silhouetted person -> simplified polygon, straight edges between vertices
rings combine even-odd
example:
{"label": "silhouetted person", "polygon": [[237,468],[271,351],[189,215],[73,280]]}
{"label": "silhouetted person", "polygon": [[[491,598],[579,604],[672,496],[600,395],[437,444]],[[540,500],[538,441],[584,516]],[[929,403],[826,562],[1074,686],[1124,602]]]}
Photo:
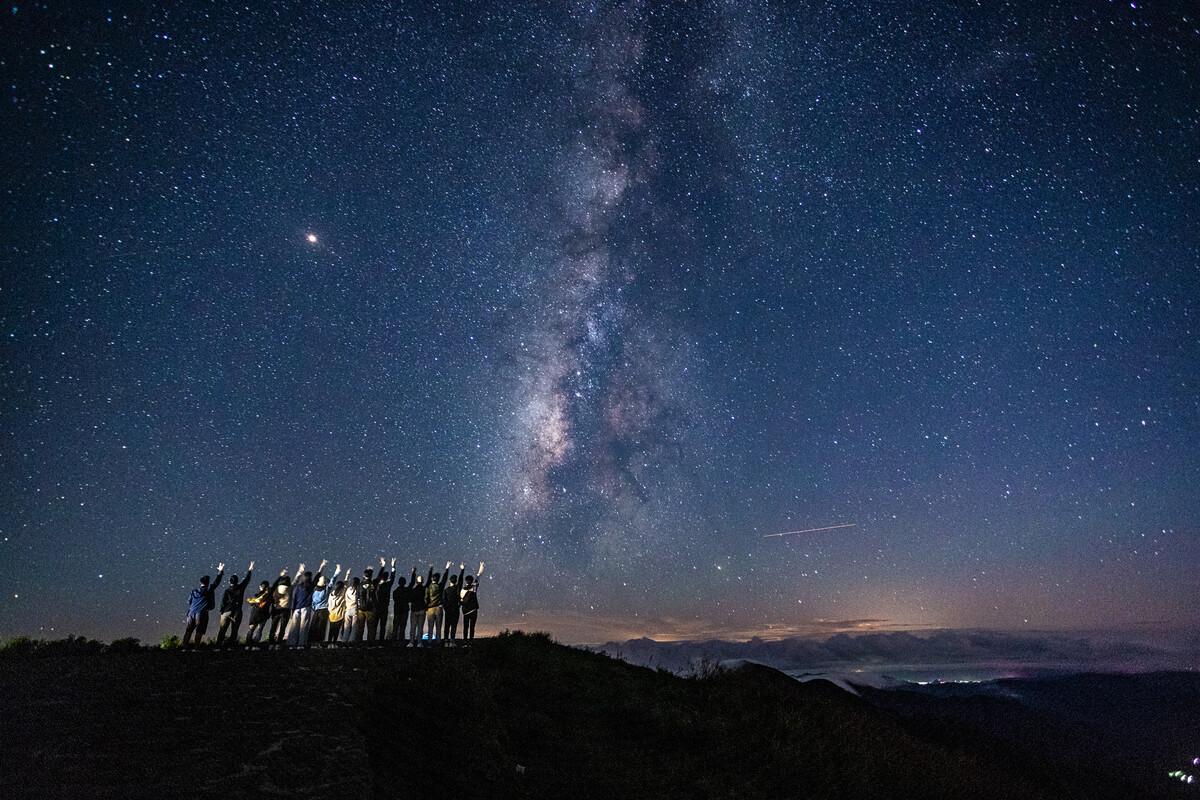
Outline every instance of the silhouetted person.
{"label": "silhouetted person", "polygon": [[[382,568],[374,589],[374,618],[369,621],[368,641],[373,641],[377,639],[382,642],[387,639],[387,624],[389,613],[392,586],[395,580],[395,557],[391,561],[391,571]],[[381,567],[386,566],[385,561],[381,558]]]}
{"label": "silhouetted person", "polygon": [[201,578],[198,586],[192,590],[189,597],[188,610],[185,619],[185,634],[183,640],[183,645],[188,646],[194,633],[196,637],[195,643],[200,645],[206,632],[209,618],[209,611],[215,607],[215,590],[222,580],[224,566],[223,562],[218,565],[218,573],[216,579],[210,584],[210,576],[206,575]]}
{"label": "silhouetted person", "polygon": [[[422,578],[417,574],[415,565],[412,570],[409,588],[410,639],[414,647],[419,645],[425,621],[426,602],[425,597],[425,586]],[[432,567],[429,574],[432,575]]]}
{"label": "silhouetted person", "polygon": [[375,610],[375,589],[377,582],[372,568],[368,567],[364,571],[363,576],[358,588],[358,598],[357,615],[355,623],[355,641],[361,641],[365,638],[370,642],[375,631],[374,623],[376,618]]}
{"label": "silhouetted person", "polygon": [[[474,640],[475,630],[479,609],[479,605],[477,593],[478,583],[475,577],[467,575],[464,581],[464,585],[460,592],[463,620],[463,640]],[[484,569],[484,562],[480,561],[478,576],[482,576]]]}
{"label": "silhouetted person", "polygon": [[443,613],[444,613],[442,634],[443,640],[455,640],[460,613],[461,601],[460,591],[463,583],[463,577],[465,570],[465,564],[460,563],[460,572],[455,576],[451,576],[443,594]]}
{"label": "silhouetted person", "polygon": [[397,580],[397,584],[392,593],[393,608],[392,613],[392,624],[391,639],[402,643],[406,641],[406,633],[408,622],[409,592],[405,577],[399,576]]}
{"label": "silhouetted person", "polygon": [[217,638],[217,645],[222,644],[227,634],[231,644],[236,644],[238,640],[238,633],[242,619],[242,607],[244,600],[245,591],[251,579],[255,561],[250,561],[245,578],[239,582],[238,576],[234,575],[230,578],[229,584],[222,596],[219,619],[220,623]]}
{"label": "silhouetted person", "polygon": [[263,629],[271,622],[272,594],[272,585],[267,581],[261,581],[258,590],[247,602],[251,607],[248,632],[246,640],[247,645],[257,644],[261,637]]}

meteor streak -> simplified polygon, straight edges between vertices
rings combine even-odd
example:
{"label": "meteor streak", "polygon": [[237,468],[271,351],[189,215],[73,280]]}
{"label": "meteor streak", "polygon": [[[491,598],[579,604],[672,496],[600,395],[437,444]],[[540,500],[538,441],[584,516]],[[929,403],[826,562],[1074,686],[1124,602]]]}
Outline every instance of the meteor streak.
{"label": "meteor streak", "polygon": [[856,526],[855,522],[835,525],[790,531],[768,534],[761,537],[762,538],[782,537],[791,535],[831,530],[845,528],[851,528]]}

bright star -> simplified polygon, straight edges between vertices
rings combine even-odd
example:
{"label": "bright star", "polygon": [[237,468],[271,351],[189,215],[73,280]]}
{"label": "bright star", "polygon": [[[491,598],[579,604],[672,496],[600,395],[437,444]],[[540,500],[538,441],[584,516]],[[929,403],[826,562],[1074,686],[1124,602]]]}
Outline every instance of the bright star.
{"label": "bright star", "polygon": [[309,232],[305,237],[306,241],[310,244],[314,244],[314,245],[318,243],[318,238],[315,233]]}

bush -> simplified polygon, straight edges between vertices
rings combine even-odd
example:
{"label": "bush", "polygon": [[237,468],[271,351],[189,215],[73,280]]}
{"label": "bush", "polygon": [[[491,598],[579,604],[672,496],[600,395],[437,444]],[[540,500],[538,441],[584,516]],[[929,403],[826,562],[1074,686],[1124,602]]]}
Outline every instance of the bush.
{"label": "bush", "polygon": [[30,654],[36,651],[41,643],[26,636],[15,636],[0,642],[0,653],[7,655],[15,655]]}
{"label": "bush", "polygon": [[139,652],[142,648],[139,639],[131,637],[127,637],[112,641],[106,648],[107,652],[112,653],[119,653],[123,654]]}
{"label": "bush", "polygon": [[163,637],[160,641],[158,648],[165,650],[170,650],[177,649],[181,646],[181,642],[178,636],[174,634],[170,634]]}

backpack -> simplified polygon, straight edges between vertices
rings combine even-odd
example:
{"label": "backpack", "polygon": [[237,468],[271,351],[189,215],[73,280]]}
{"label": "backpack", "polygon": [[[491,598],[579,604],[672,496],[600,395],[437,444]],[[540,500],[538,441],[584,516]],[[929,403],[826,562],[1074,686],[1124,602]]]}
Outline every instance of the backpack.
{"label": "backpack", "polygon": [[442,587],[439,582],[435,581],[426,588],[426,605],[430,608],[442,605]]}
{"label": "backpack", "polygon": [[370,582],[365,581],[359,586],[358,607],[359,611],[373,612],[375,608],[375,598],[376,590],[374,584]]}
{"label": "backpack", "polygon": [[475,586],[473,585],[463,590],[461,603],[464,613],[478,610],[479,606]]}

